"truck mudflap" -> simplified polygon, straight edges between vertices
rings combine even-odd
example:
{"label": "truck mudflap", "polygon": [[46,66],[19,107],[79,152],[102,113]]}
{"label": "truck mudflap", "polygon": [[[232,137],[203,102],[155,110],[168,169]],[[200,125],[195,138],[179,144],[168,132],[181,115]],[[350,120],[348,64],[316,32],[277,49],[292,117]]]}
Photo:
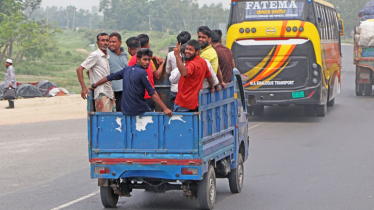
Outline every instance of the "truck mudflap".
{"label": "truck mudflap", "polygon": [[96,178],[107,179],[132,178],[136,177],[138,179],[147,178],[169,180],[202,180],[202,159],[188,159],[184,160],[166,159],[96,159],[91,159],[91,177]]}

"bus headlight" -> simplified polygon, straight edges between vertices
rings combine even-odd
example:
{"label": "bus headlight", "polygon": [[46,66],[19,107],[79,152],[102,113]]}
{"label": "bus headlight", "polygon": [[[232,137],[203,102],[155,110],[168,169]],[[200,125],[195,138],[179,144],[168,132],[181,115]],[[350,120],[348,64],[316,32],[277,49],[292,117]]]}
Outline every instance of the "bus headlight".
{"label": "bus headlight", "polygon": [[312,66],[314,69],[317,69],[318,65],[315,63],[313,63]]}
{"label": "bus headlight", "polygon": [[298,28],[297,27],[293,27],[293,31],[296,32],[298,31]]}
{"label": "bus headlight", "polygon": [[318,77],[319,74],[318,71],[314,70],[313,72],[314,76]]}
{"label": "bus headlight", "polygon": [[244,29],[242,27],[239,31],[240,33],[244,33]]}
{"label": "bus headlight", "polygon": [[245,29],[246,33],[250,33],[250,29],[248,28]]}
{"label": "bus headlight", "polygon": [[257,29],[256,31],[256,28],[252,28],[251,32],[252,30],[252,33],[256,33]]}
{"label": "bus headlight", "polygon": [[319,83],[317,82],[319,81],[315,78],[311,81],[315,84]]}
{"label": "bus headlight", "polygon": [[288,27],[286,28],[287,32],[291,32],[292,28],[291,30],[291,27]]}
{"label": "bus headlight", "polygon": [[303,26],[302,28],[301,26],[299,29],[300,32],[303,32],[304,30]]}

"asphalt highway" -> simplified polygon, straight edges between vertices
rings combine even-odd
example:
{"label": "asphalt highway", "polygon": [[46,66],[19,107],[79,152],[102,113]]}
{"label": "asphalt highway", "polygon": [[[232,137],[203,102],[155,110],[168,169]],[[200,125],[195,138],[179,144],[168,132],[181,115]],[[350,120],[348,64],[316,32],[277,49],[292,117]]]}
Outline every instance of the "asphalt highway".
{"label": "asphalt highway", "polygon": [[[233,209],[238,210],[301,210],[349,210],[353,209],[374,210],[374,96],[356,97],[354,89],[355,68],[352,63],[353,46],[345,45],[343,51],[342,91],[336,100],[336,106],[328,109],[327,117],[305,117],[302,107],[266,107],[264,117],[250,117],[250,157],[245,164],[245,180],[243,192],[231,195],[227,180],[217,180],[217,198],[215,210]],[[98,191],[97,180],[91,180],[88,157],[86,120],[60,121],[0,126],[0,209],[57,210],[61,209],[98,210],[103,209]],[[185,199],[180,192],[168,192],[164,194],[154,194],[141,190],[132,192],[132,198],[120,198],[117,209],[131,209],[135,210],[152,209],[199,209],[198,201]]]}

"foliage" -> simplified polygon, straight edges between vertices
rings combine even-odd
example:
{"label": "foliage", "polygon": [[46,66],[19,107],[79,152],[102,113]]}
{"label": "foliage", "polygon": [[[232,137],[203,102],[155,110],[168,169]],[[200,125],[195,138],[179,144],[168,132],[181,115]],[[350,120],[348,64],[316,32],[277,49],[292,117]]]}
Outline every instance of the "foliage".
{"label": "foliage", "polygon": [[136,1],[130,0],[100,0],[100,11],[102,11],[104,15],[104,19],[102,27],[118,31],[127,29],[131,31],[140,30],[149,30],[164,31],[173,30],[180,31],[185,30],[193,32],[201,25],[206,25],[212,28],[218,28],[218,23],[226,23],[228,20],[229,10],[223,8],[222,4],[213,4],[209,6],[205,5],[199,9],[199,4],[193,0],[155,0],[151,1],[145,0],[140,0]]}

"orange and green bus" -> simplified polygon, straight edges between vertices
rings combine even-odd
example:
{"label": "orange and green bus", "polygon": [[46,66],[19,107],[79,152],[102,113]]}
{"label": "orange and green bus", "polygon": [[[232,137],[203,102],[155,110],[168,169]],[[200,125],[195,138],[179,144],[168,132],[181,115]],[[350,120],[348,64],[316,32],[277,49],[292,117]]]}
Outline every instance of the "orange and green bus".
{"label": "orange and green bus", "polygon": [[255,96],[257,101],[256,105],[251,107],[254,115],[263,115],[265,106],[281,105],[279,106],[295,105],[304,106],[305,114],[309,116],[326,116],[328,106],[334,106],[336,96],[340,93],[341,83],[341,53],[340,28],[341,22],[333,5],[325,1],[319,0],[280,0],[276,1],[260,0],[232,0],[226,44],[233,52],[236,67],[242,75],[245,89],[246,97]]}

